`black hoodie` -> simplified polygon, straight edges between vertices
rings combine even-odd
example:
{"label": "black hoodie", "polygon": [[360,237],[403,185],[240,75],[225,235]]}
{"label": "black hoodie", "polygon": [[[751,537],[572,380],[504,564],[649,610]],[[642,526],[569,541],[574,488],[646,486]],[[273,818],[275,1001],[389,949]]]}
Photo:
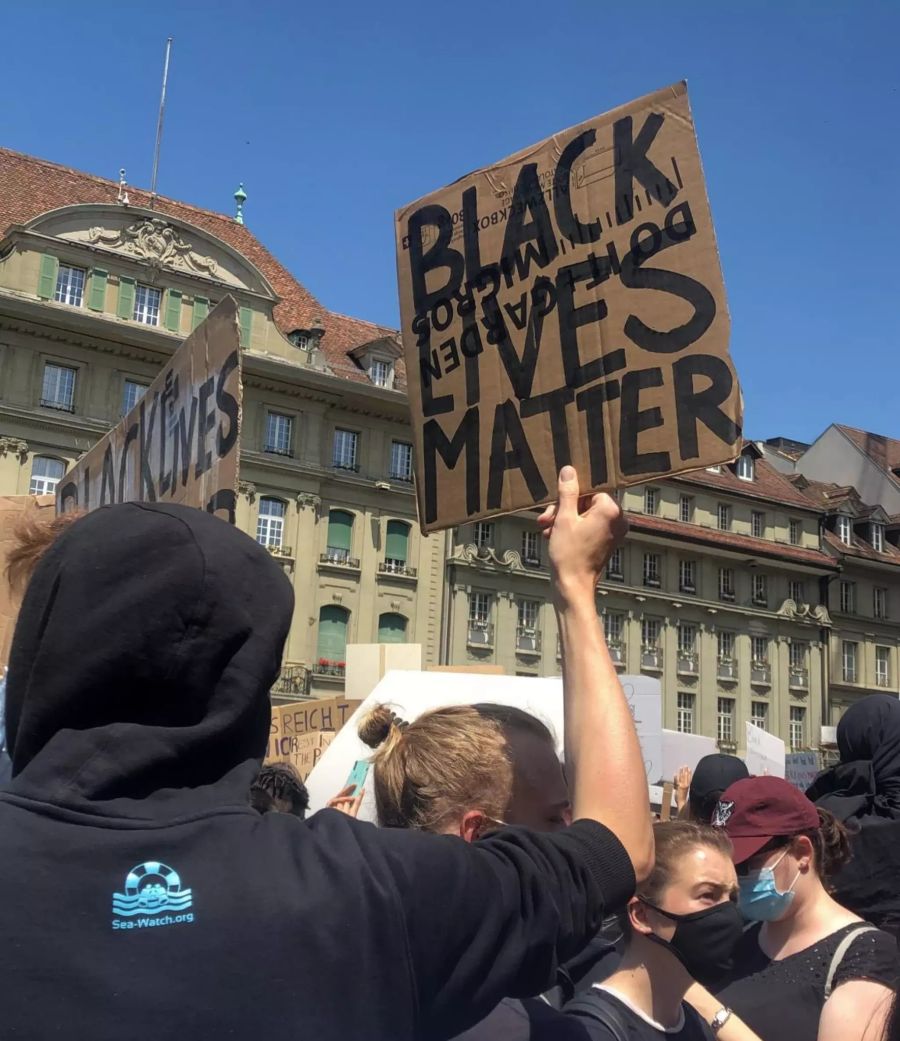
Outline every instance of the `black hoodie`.
{"label": "black hoodie", "polygon": [[444,1038],[480,1019],[502,996],[538,993],[552,982],[559,961],[571,957],[599,928],[605,904],[624,903],[635,884],[630,862],[619,841],[598,823],[579,821],[561,835],[540,836],[515,828],[471,846],[456,838],[379,829],[327,810],[305,822],[283,814],[258,815],[248,806],[248,791],[268,742],[270,686],[276,676],[292,610],[292,591],[280,568],[254,540],[203,512],[175,506],[128,504],[96,510],[64,533],[39,564],[24,598],[11,655],[7,697],[8,740],[15,776],[0,801],[0,1038],[10,1039],[250,1041]]}

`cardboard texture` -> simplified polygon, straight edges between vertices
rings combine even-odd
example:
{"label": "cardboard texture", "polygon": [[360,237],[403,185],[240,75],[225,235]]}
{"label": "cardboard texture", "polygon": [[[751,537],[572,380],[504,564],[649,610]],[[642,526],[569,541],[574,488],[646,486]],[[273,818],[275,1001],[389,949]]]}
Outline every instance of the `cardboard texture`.
{"label": "cardboard texture", "polygon": [[293,735],[280,741],[277,753],[266,757],[265,763],[287,763],[295,768],[302,780],[306,780],[335,736],[333,732],[313,731],[303,735]]}
{"label": "cardboard texture", "polygon": [[615,488],[734,459],[740,447],[743,402],[728,350],[730,324],[722,275],[686,86],[680,83],[560,133],[493,166],[478,171],[396,212],[399,297],[415,447],[419,521],[425,532],[552,501],[559,469],[569,462],[576,467],[583,490]]}
{"label": "cardboard texture", "polygon": [[281,753],[285,740],[315,732],[339,732],[361,702],[341,698],[330,699],[313,699],[285,704],[272,707],[271,714],[269,757]]}
{"label": "cardboard texture", "polygon": [[746,722],[746,752],[745,761],[751,776],[770,776],[785,777],[785,744],[782,740],[753,724]]}
{"label": "cardboard texture", "polygon": [[111,502],[160,501],[199,507],[234,522],[235,516],[241,410],[241,361],[237,307],[232,297],[227,296],[183,343],[129,414],[91,449],[68,473],[56,489],[59,510],[78,509],[89,511]]}
{"label": "cardboard texture", "polygon": [[7,556],[15,540],[18,526],[27,515],[33,512],[49,518],[55,517],[55,497],[51,495],[0,496],[0,669],[7,664],[21,598],[21,591],[11,589],[6,579]]}

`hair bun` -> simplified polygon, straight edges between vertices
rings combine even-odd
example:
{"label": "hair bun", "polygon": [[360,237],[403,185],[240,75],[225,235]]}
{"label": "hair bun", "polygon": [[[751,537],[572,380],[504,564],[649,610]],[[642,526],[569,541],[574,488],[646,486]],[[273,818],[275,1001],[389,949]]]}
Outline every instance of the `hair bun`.
{"label": "hair bun", "polygon": [[368,747],[376,749],[387,739],[393,726],[404,728],[407,724],[398,718],[394,712],[386,705],[377,705],[361,721],[358,728],[358,734],[360,738]]}

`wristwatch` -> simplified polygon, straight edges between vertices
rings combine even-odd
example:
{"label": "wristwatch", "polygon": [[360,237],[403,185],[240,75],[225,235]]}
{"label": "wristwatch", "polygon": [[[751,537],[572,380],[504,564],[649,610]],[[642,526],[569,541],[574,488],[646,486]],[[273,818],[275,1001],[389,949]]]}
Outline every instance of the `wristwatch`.
{"label": "wristwatch", "polygon": [[714,1016],[710,1024],[713,1035],[717,1035],[733,1015],[733,1010],[723,1006]]}

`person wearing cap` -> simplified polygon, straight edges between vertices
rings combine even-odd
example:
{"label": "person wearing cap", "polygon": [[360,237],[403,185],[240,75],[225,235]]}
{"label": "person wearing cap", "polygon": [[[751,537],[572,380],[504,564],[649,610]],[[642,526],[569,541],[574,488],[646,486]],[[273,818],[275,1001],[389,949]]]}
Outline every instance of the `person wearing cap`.
{"label": "person wearing cap", "polygon": [[676,778],[676,798],[679,809],[679,818],[693,820],[699,823],[710,824],[716,806],[723,792],[733,783],[750,776],[745,762],[737,756],[717,753],[705,756],[699,761],[692,774],[688,767],[682,768]]}
{"label": "person wearing cap", "polygon": [[717,991],[717,998],[766,1041],[879,1041],[900,969],[896,940],[838,904],[828,892],[828,880],[849,856],[848,832],[832,814],[813,805],[799,790],[781,778],[766,776],[743,779],[731,785],[723,794],[713,814],[712,826],[724,828],[731,841],[738,875],[740,911],[751,923],[737,948],[727,983]]}

